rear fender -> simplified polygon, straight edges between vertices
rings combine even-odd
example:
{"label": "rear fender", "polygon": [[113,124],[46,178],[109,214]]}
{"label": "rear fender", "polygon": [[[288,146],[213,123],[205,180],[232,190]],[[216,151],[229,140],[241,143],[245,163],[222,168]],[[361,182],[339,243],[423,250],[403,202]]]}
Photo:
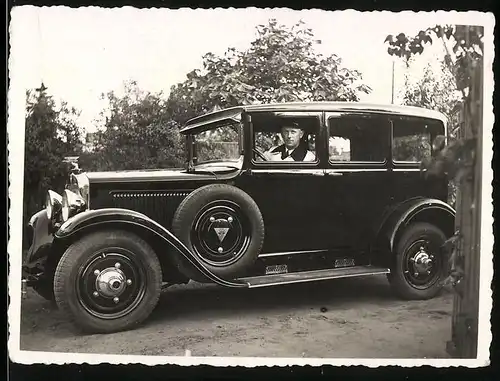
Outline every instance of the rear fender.
{"label": "rear fender", "polygon": [[[132,210],[116,208],[104,208],[106,209],[91,210],[85,211],[76,215],[65,222],[55,234],[55,240],[71,240],[72,237],[80,236],[80,233],[97,228],[104,225],[107,227],[126,224],[134,227],[138,229],[144,229],[160,238],[164,243],[174,249],[181,255],[199,272],[213,282],[226,287],[247,287],[247,283],[237,283],[228,281],[220,278],[209,271],[190,251],[183,243],[168,230],[155,221],[143,214]],[[156,254],[161,256],[161,253]]]}
{"label": "rear fender", "polygon": [[454,230],[455,210],[448,204],[438,199],[422,198],[412,198],[397,205],[388,212],[381,223],[376,235],[377,239],[377,247],[381,247],[393,252],[398,238],[403,232],[405,227],[414,222],[419,221],[423,222],[425,221],[434,224],[444,232],[447,237],[451,236]]}

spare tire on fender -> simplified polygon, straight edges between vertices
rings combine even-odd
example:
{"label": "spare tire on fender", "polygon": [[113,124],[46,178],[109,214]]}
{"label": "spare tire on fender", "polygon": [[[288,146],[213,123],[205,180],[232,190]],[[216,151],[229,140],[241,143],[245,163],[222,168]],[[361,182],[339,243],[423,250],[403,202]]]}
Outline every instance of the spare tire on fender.
{"label": "spare tire on fender", "polygon": [[[264,222],[260,211],[257,205],[249,195],[235,186],[224,184],[210,184],[196,189],[185,198],[178,207],[173,218],[172,229],[177,238],[186,245],[193,254],[214,274],[224,279],[233,279],[244,274],[247,269],[253,265],[259,254],[264,241]],[[177,258],[177,263],[181,272],[195,281],[206,281],[205,277],[201,275],[190,265],[181,258]]]}

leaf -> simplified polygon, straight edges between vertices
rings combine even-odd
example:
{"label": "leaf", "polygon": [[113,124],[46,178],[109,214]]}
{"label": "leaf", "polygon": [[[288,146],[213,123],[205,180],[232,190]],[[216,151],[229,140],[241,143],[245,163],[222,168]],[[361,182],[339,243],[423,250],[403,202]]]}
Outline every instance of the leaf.
{"label": "leaf", "polygon": [[408,40],[404,33],[399,33],[401,34],[398,34],[396,38],[399,43],[404,42],[408,41]]}
{"label": "leaf", "polygon": [[453,31],[451,27],[447,27],[444,33],[447,39],[450,39],[452,35]]}

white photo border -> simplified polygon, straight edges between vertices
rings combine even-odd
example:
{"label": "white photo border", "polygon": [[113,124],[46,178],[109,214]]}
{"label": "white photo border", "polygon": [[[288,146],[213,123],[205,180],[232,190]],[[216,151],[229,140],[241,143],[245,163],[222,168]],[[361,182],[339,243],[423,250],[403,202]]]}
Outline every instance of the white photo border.
{"label": "white photo border", "polygon": [[[412,367],[426,365],[437,367],[470,367],[487,366],[490,362],[489,350],[492,338],[490,321],[492,308],[493,250],[494,236],[492,226],[493,222],[492,191],[493,172],[492,168],[493,146],[492,130],[494,125],[493,98],[494,81],[493,74],[494,48],[494,31],[495,19],[492,13],[447,11],[425,12],[402,11],[404,12],[375,11],[369,12],[381,17],[388,14],[398,13],[402,17],[410,17],[416,13],[428,13],[429,26],[435,23],[444,23],[468,25],[480,25],[484,27],[484,69],[483,118],[484,122],[483,137],[481,227],[481,271],[478,331],[478,350],[476,359],[414,359],[312,358],[215,357],[177,356],[147,356],[69,353],[29,351],[20,349],[22,237],[23,192],[25,121],[25,94],[26,88],[23,79],[24,63],[16,37],[23,32],[23,11],[37,6],[18,6],[11,10],[9,71],[10,85],[8,92],[8,159],[10,208],[8,212],[9,232],[8,250],[9,268],[8,286],[10,301],[8,308],[8,324],[9,330],[8,349],[10,357],[13,362],[24,364],[97,364],[101,363],[159,365],[171,364],[184,365],[241,366],[245,367],[307,365],[311,366],[334,365],[360,365],[370,367],[398,365],[404,367]],[[351,9],[343,11],[333,11],[350,15],[359,11]],[[319,9],[307,11],[323,11]],[[88,7],[77,8],[84,10]]]}

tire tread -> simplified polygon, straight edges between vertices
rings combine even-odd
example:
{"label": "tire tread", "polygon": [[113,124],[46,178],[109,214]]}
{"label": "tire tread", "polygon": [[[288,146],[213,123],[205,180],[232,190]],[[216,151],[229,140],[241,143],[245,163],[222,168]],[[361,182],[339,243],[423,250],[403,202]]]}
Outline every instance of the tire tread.
{"label": "tire tread", "polygon": [[[62,256],[56,268],[54,279],[54,294],[55,300],[59,308],[65,315],[73,317],[80,327],[85,331],[89,331],[99,333],[108,333],[126,330],[143,322],[150,314],[158,303],[160,295],[162,275],[160,263],[155,253],[147,243],[141,238],[129,232],[113,230],[114,231],[97,232],[91,233],[69,246]],[[158,279],[151,296],[145,295],[143,303],[129,315],[119,319],[101,322],[92,316],[88,316],[86,312],[77,313],[70,304],[66,296],[67,288],[67,277],[74,269],[74,267],[79,265],[79,261],[89,247],[100,240],[110,239],[111,236],[118,239],[133,240],[134,244],[142,248],[142,254],[147,256],[145,263],[149,266]],[[120,320],[119,324],[116,320]]]}

